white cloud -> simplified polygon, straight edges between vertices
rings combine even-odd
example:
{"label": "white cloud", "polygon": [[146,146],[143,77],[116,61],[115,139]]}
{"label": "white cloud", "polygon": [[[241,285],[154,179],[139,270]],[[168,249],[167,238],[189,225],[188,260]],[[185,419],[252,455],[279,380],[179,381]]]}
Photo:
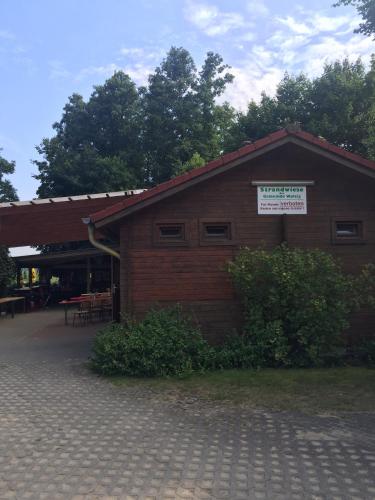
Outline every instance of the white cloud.
{"label": "white cloud", "polygon": [[103,78],[101,79],[106,79],[112,76],[115,71],[122,71],[130,76],[131,79],[138,85],[145,85],[147,82],[148,76],[153,70],[153,68],[143,63],[138,63],[131,65],[124,65],[122,66],[115,63],[111,63],[101,66],[92,66],[84,68],[80,71],[76,77],[76,81],[82,81],[89,77],[93,77],[97,76]]}
{"label": "white cloud", "polygon": [[62,79],[67,78],[71,76],[71,72],[66,69],[61,61],[55,60],[49,62],[50,71],[49,78],[52,79]]}
{"label": "white cloud", "polygon": [[145,48],[137,47],[122,47],[120,51],[121,56],[128,59],[133,59],[140,60],[138,59],[146,60],[144,59],[155,61],[159,61],[165,54],[165,49],[154,49],[156,48],[151,49],[146,47]]}
{"label": "white cloud", "polygon": [[274,95],[277,84],[283,76],[284,70],[278,64],[277,55],[262,45],[258,45],[253,47],[247,57],[238,65],[232,65],[231,72],[235,77],[234,82],[228,86],[221,100],[227,100],[237,109],[245,110],[248,104],[251,99],[258,101],[263,91],[270,95]]}
{"label": "white cloud", "polygon": [[352,61],[361,57],[366,65],[374,49],[372,40],[370,38],[352,34],[353,20],[350,16],[330,17],[315,12],[303,29],[298,21],[288,15],[288,27],[300,26],[294,30],[294,35],[290,34],[289,30],[278,29],[266,43],[267,49],[272,51],[285,69],[291,72],[303,71],[311,76],[316,76],[322,72],[325,63],[348,57]]}
{"label": "white cloud", "polygon": [[248,60],[243,66],[233,66],[230,71],[235,77],[234,82],[230,85],[222,96],[221,101],[229,101],[236,109],[245,110],[250,100],[253,99],[258,102],[263,91],[272,96],[275,92],[276,86],[283,76],[284,71],[275,66],[265,68],[261,68],[255,64],[253,60]]}
{"label": "white cloud", "polygon": [[125,47],[120,49],[120,53],[125,56],[136,57],[140,57],[144,56],[144,50],[143,48],[133,47],[131,48]]}
{"label": "white cloud", "polygon": [[250,99],[259,100],[262,91],[273,96],[277,86],[286,71],[292,74],[297,74],[302,71],[310,77],[315,77],[321,74],[325,64],[346,58],[353,62],[360,57],[365,64],[369,63],[371,55],[374,50],[373,42],[369,37],[353,34],[353,18],[349,16],[330,17],[323,13],[316,12],[310,16],[303,12],[303,19],[293,17],[289,15],[283,18],[270,21],[269,28],[276,27],[271,36],[263,42],[252,46],[244,59],[238,58],[238,63],[233,65],[231,72],[236,76],[233,84],[228,87],[222,99],[227,100],[236,108],[245,109]]}
{"label": "white cloud", "polygon": [[332,17],[316,12],[306,11],[304,10],[300,12],[304,19],[303,21],[295,18],[291,15],[284,17],[277,17],[276,20],[279,24],[283,25],[288,28],[291,32],[297,35],[314,36],[322,33],[335,32],[340,28],[345,27],[344,33],[346,33],[353,30],[356,25],[352,16],[346,15]]}
{"label": "white cloud", "polygon": [[311,27],[309,27],[303,22],[297,20],[293,17],[291,16],[287,16],[285,17],[281,17],[277,18],[277,21],[282,24],[286,26],[288,28],[294,33],[301,35],[308,35],[312,34],[313,31]]}
{"label": "white cloud", "polygon": [[[236,13],[223,13],[214,5],[203,3],[199,0],[187,0],[185,14],[191,22],[209,36],[224,34],[223,39],[219,42],[225,42],[236,55],[234,60],[230,61],[235,80],[227,89],[220,101],[228,100],[236,109],[245,109],[251,99],[258,101],[263,90],[270,95],[274,95],[277,86],[286,71],[292,74],[297,74],[302,71],[312,78],[321,74],[325,63],[348,57],[352,62],[360,56],[367,64],[374,49],[371,38],[353,34],[353,16],[330,16],[325,12],[308,12],[300,8],[281,18],[273,18],[269,16],[263,19],[265,32],[271,33],[269,38],[265,38],[261,44],[258,32],[250,29],[246,18]],[[123,70],[139,85],[147,85],[148,75],[154,71],[153,64],[165,55],[165,51],[158,48],[123,47],[120,52],[121,56],[115,63],[85,68],[79,73],[78,80],[97,75],[104,79],[110,76],[117,70]],[[247,7],[262,12],[263,1],[248,2]],[[257,42],[253,43],[256,35]],[[237,24],[238,30],[234,29]]]}
{"label": "white cloud", "polygon": [[153,68],[150,67],[141,63],[139,63],[125,68],[124,67],[124,71],[134,80],[137,85],[146,85],[147,83],[148,78],[149,74],[153,72]]}
{"label": "white cloud", "polygon": [[256,16],[266,16],[270,13],[268,8],[262,0],[252,0],[247,2],[247,9],[250,14]]}
{"label": "white cloud", "polygon": [[253,32],[247,32],[245,33],[240,35],[235,38],[236,41],[241,42],[249,42],[253,41],[256,37],[255,33]]}
{"label": "white cloud", "polygon": [[76,81],[81,81],[90,76],[101,76],[105,78],[109,77],[116,71],[121,69],[117,64],[113,63],[108,63],[110,64],[99,66],[91,66],[81,69],[76,77]]}
{"label": "white cloud", "polygon": [[315,13],[311,20],[311,25],[316,26],[319,32],[330,32],[335,31],[344,25],[348,25],[352,28],[352,18],[349,16],[344,16],[331,17],[319,14],[320,13]]}
{"label": "white cloud", "polygon": [[214,36],[223,35],[232,30],[240,28],[246,25],[244,18],[241,14],[234,12],[221,12],[217,6],[204,3],[200,3],[193,0],[188,0],[185,5],[184,13],[187,20],[193,24],[208,36]]}
{"label": "white cloud", "polygon": [[341,41],[331,36],[324,37],[317,42],[309,45],[303,55],[296,55],[294,61],[301,64],[302,70],[312,76],[318,76],[322,71],[325,64],[337,60],[341,60],[346,57],[353,62],[360,57],[365,64],[369,63],[371,55],[374,49],[372,40],[369,38],[353,35],[348,41]]}

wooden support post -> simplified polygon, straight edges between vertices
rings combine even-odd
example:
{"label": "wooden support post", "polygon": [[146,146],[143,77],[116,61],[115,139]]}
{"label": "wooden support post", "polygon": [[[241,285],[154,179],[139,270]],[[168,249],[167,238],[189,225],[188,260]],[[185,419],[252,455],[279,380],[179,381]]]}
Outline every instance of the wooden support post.
{"label": "wooden support post", "polygon": [[91,261],[90,257],[87,257],[86,262],[86,289],[87,293],[91,293],[92,276],[91,269]]}
{"label": "wooden support post", "polygon": [[32,269],[30,266],[28,269],[28,285],[31,289],[32,285]]}
{"label": "wooden support post", "polygon": [[110,259],[110,286],[112,301],[112,314],[111,318],[113,322],[115,319],[115,299],[114,301],[115,295],[115,291],[114,272],[114,258],[111,254]]}
{"label": "wooden support post", "polygon": [[117,258],[113,258],[113,282],[112,286],[113,308],[113,320],[120,323],[121,318],[120,307],[120,262]]}

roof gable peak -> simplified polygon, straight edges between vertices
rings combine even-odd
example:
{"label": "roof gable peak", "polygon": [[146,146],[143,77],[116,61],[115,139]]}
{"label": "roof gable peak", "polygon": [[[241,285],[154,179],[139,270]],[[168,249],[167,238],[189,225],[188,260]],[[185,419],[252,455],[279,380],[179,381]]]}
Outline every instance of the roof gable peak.
{"label": "roof gable peak", "polygon": [[205,165],[162,183],[146,191],[91,215],[91,220],[97,227],[101,227],[141,209],[202,181],[212,176],[217,175],[246,161],[261,155],[286,143],[291,142],[306,148],[365,174],[375,178],[375,162],[371,161],[332,144],[322,138],[301,130],[299,124],[294,123],[274,132],[254,142],[247,144],[236,150],[209,162]]}

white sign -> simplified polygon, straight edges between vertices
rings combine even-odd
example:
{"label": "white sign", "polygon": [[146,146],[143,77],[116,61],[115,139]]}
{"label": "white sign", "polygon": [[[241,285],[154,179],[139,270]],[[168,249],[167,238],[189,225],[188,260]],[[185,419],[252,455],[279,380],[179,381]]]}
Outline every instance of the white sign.
{"label": "white sign", "polygon": [[281,214],[307,214],[306,186],[300,186],[286,185],[282,186],[257,186],[258,214],[280,215]]}

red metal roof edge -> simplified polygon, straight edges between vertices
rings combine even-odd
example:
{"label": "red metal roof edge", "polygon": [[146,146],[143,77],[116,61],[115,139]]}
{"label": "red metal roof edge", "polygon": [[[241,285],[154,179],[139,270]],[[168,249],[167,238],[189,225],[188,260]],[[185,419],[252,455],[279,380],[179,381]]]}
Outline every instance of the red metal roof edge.
{"label": "red metal roof edge", "polygon": [[102,210],[90,215],[91,221],[95,223],[133,206],[198,177],[260,149],[268,145],[276,142],[287,136],[294,136],[328,151],[355,163],[375,171],[375,162],[364,158],[359,155],[347,151],[340,147],[334,145],[305,131],[294,131],[284,128],[268,135],[263,138],[258,140],[235,151],[231,152],[211,161],[203,166],[169,180],[139,194],[115,204]]}

